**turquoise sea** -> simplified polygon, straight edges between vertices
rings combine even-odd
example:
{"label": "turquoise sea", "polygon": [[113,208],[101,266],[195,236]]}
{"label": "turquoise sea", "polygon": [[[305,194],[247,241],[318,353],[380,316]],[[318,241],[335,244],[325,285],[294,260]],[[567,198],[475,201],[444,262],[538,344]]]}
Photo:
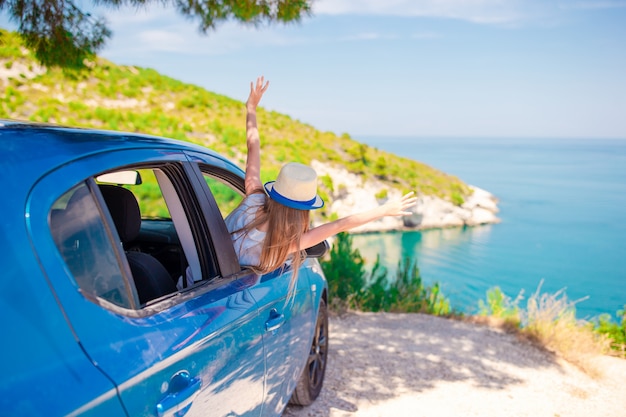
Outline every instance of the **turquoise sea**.
{"label": "turquoise sea", "polygon": [[439,281],[444,293],[457,308],[469,313],[478,311],[478,299],[484,299],[487,289],[498,286],[513,299],[523,290],[524,301],[541,286],[541,292],[553,293],[564,289],[568,300],[576,301],[577,317],[587,319],[606,313],[614,314],[626,304],[626,139],[483,139],[356,137],[360,141],[386,151],[423,162],[494,194],[499,200],[501,223],[475,227],[396,233],[355,235],[354,243],[371,266],[379,253],[383,265],[393,271],[402,257],[411,256],[416,259],[423,279],[428,283]]}

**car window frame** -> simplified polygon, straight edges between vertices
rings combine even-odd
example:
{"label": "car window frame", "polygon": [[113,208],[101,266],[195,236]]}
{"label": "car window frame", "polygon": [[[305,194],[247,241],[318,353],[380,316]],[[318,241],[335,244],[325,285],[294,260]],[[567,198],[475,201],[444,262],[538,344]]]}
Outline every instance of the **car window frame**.
{"label": "car window frame", "polygon": [[[189,173],[188,177],[193,179],[192,183],[198,200],[201,202],[201,207],[211,234],[211,241],[217,257],[219,261],[219,266],[222,280],[229,279],[234,279],[241,274],[243,270],[239,263],[232,241],[232,239],[218,205],[212,192],[204,179],[203,168],[207,167],[222,173],[225,177],[230,178],[237,183],[242,183],[237,188],[243,187],[243,179],[237,175],[215,165],[211,165],[204,160],[198,161],[193,155],[199,155],[195,153],[188,155],[191,161],[187,167]],[[215,242],[220,241],[220,248],[215,248]]]}
{"label": "car window frame", "polygon": [[[193,186],[193,177],[189,177],[189,172],[186,167],[190,162],[182,162],[179,164],[170,164],[156,167],[164,172],[173,186],[185,213],[193,238],[200,266],[202,277],[208,277],[199,281],[199,283],[205,283],[214,280],[219,279],[222,275],[217,254],[215,250],[210,228],[205,219],[201,205],[202,204]],[[207,257],[213,258],[209,261]]]}

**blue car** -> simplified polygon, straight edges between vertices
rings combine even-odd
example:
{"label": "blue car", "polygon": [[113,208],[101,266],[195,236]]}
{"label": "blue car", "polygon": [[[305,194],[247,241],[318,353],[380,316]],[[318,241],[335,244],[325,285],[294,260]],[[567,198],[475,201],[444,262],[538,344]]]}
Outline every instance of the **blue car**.
{"label": "blue car", "polygon": [[322,387],[328,352],[327,284],[317,258],[327,251],[326,242],[310,249],[299,273],[295,298],[287,299],[291,271],[289,265],[263,277],[239,265],[223,219],[242,198],[244,188],[243,171],[223,156],[202,147],[183,142],[137,134],[69,128],[0,120],[0,177],[5,190],[0,201],[0,234],[4,242],[1,253],[0,304],[2,343],[0,362],[0,416],[280,416],[289,401],[306,406],[315,400]]}

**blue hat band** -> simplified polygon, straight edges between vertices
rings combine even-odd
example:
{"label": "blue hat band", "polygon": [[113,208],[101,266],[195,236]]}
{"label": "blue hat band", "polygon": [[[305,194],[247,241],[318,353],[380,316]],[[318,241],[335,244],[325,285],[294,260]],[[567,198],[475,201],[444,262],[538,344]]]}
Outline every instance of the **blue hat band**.
{"label": "blue hat band", "polygon": [[274,181],[265,184],[265,188],[269,196],[275,201],[288,207],[300,210],[308,210],[320,208],[324,206],[323,200],[317,196],[310,200],[304,201],[297,200],[293,200],[278,193],[273,187]]}

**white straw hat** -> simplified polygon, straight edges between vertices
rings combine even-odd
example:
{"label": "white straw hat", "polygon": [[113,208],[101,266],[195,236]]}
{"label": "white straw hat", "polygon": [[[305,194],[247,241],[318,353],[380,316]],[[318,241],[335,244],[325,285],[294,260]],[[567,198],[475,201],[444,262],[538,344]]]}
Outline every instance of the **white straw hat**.
{"label": "white straw hat", "polygon": [[265,189],[270,198],[286,206],[300,210],[310,210],[320,208],[324,206],[324,202],[317,194],[317,173],[309,166],[297,163],[288,163],[281,168],[276,181],[266,182]]}

